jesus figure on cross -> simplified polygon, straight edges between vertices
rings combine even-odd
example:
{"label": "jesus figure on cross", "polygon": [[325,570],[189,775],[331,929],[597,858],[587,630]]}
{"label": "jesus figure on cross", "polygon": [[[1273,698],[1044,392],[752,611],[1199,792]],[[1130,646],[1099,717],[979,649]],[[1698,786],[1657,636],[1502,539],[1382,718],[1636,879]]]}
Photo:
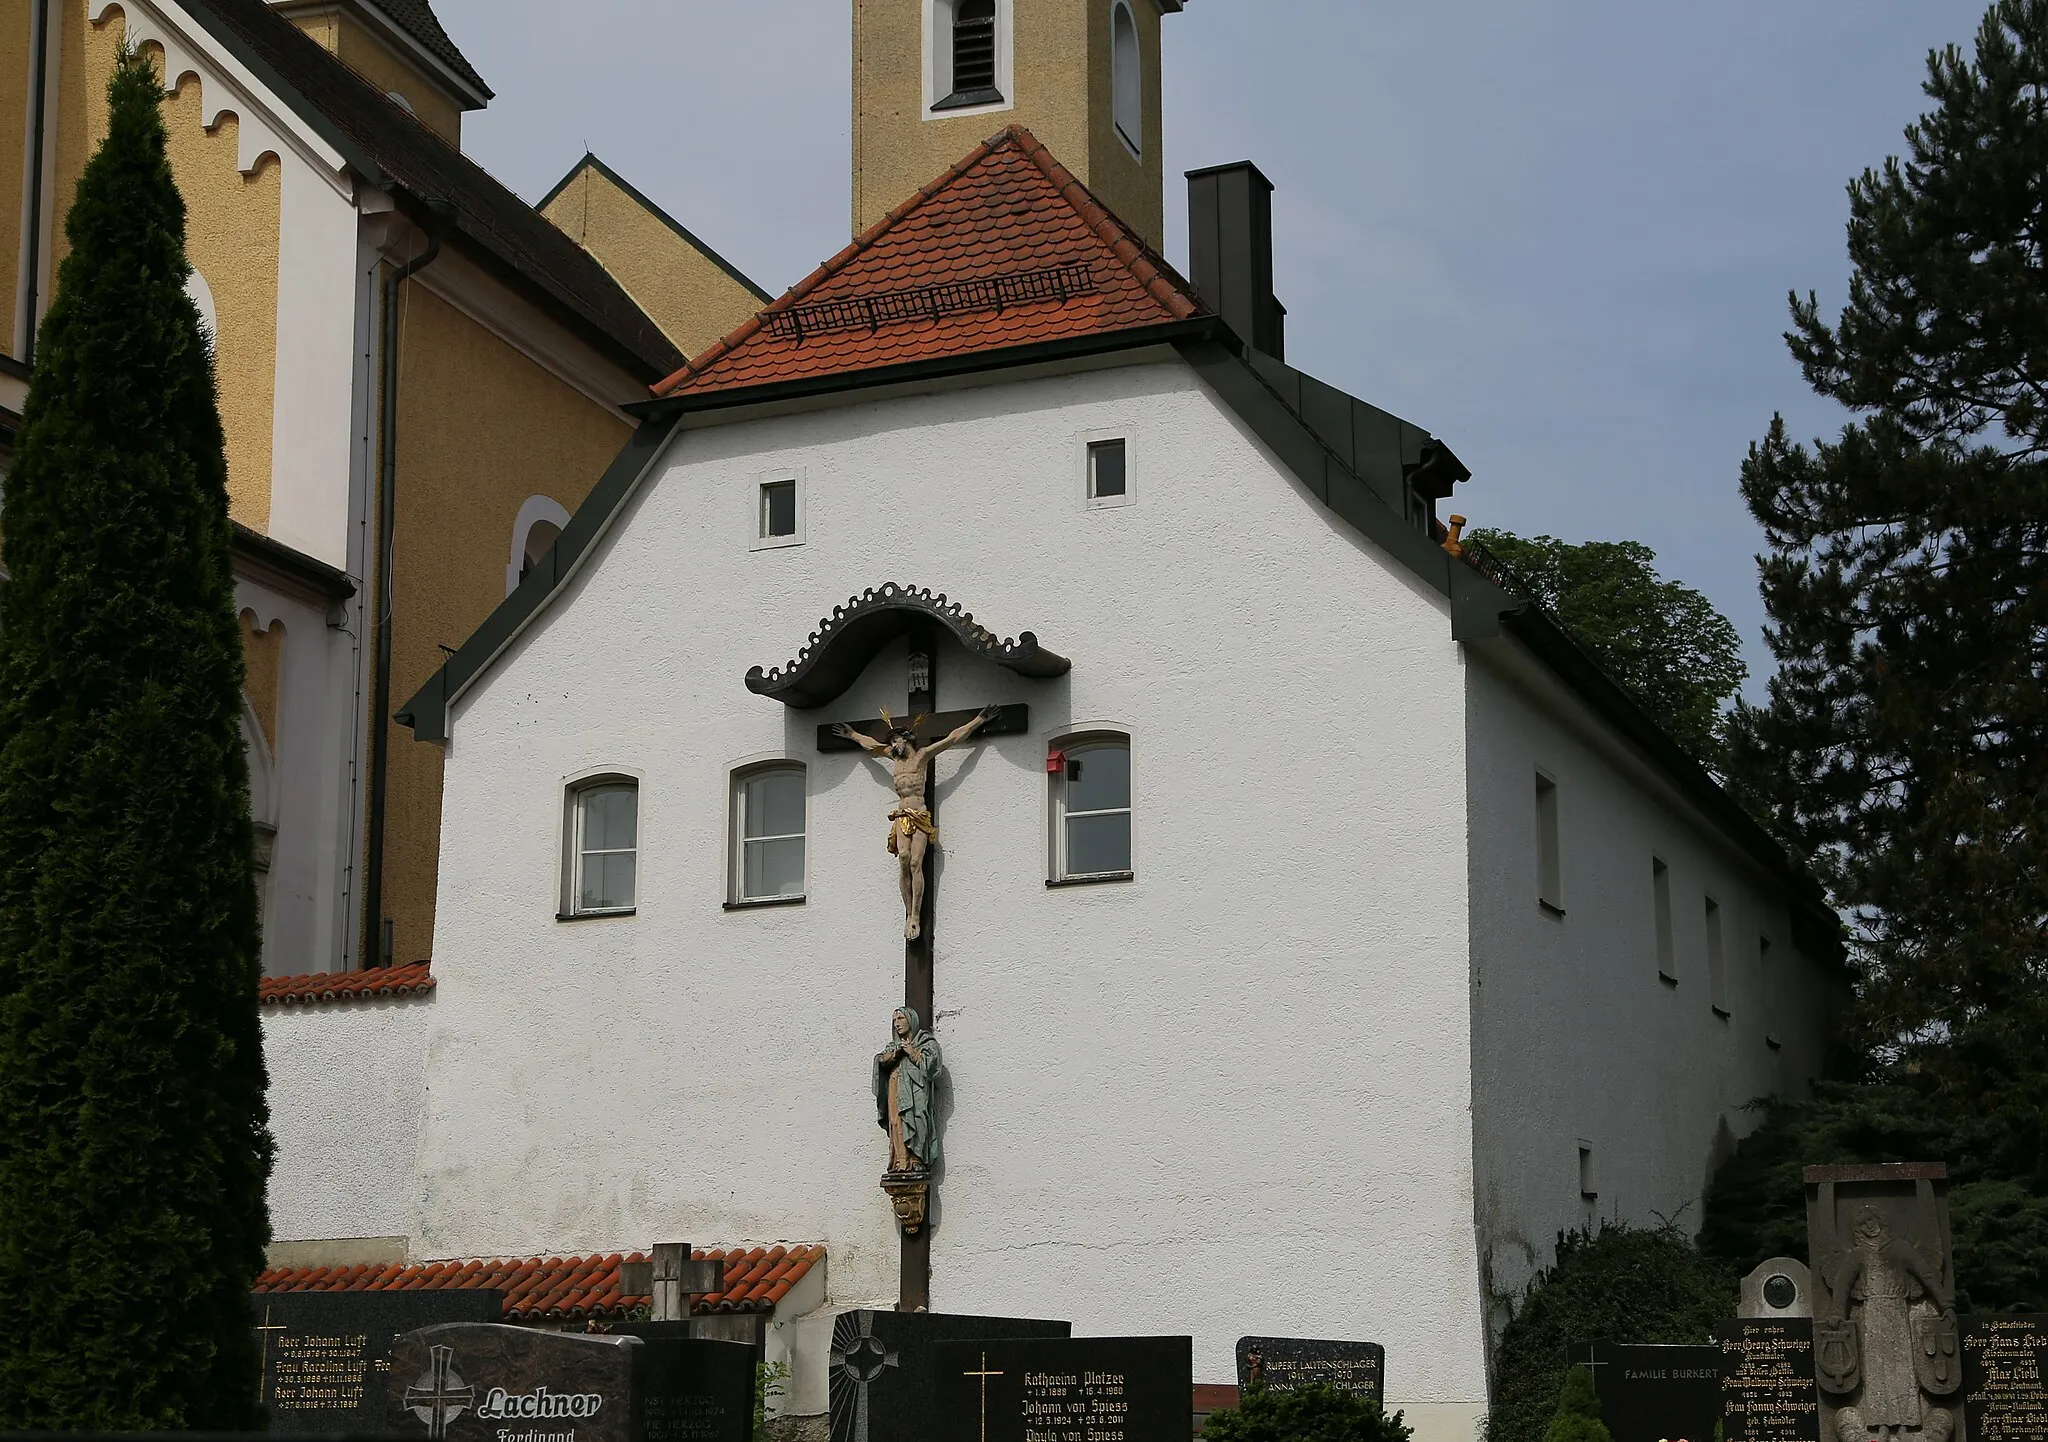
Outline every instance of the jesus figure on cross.
{"label": "jesus figure on cross", "polygon": [[949,734],[920,747],[913,727],[893,727],[886,742],[878,741],[843,723],[832,727],[834,735],[853,742],[879,762],[887,760],[898,801],[889,814],[891,828],[886,847],[899,861],[901,895],[905,908],[905,938],[914,939],[920,936],[920,917],[926,884],[924,862],[928,847],[938,837],[926,795],[928,764],[932,758],[964,741],[998,714],[998,708],[989,706]]}

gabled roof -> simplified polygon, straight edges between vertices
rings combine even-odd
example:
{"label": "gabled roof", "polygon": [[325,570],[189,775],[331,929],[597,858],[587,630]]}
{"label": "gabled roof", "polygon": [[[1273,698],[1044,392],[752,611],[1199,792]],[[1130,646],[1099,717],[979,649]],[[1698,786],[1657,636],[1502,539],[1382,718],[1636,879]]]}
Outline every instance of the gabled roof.
{"label": "gabled roof", "polygon": [[[499,1290],[504,1293],[503,1316],[509,1322],[536,1323],[595,1319],[624,1320],[652,1298],[622,1290],[621,1264],[647,1262],[645,1253],[608,1254],[329,1267],[269,1268],[257,1275],[253,1292],[432,1290]],[[692,1299],[692,1313],[770,1312],[788,1291],[827,1256],[824,1245],[777,1246],[768,1248],[693,1249],[693,1259],[723,1262],[722,1291]]]}
{"label": "gabled roof", "polygon": [[1189,319],[1207,310],[1188,283],[1108,210],[1027,131],[1016,126],[1000,132],[871,227],[789,292],[654,388],[663,397],[750,387],[1124,331]]}
{"label": "gabled roof", "polygon": [[188,13],[343,154],[368,185],[396,192],[402,206],[421,221],[435,206],[452,210],[448,239],[482,264],[532,294],[636,375],[648,381],[671,372],[682,359],[677,349],[599,263],[525,202],[261,0],[178,0]]}

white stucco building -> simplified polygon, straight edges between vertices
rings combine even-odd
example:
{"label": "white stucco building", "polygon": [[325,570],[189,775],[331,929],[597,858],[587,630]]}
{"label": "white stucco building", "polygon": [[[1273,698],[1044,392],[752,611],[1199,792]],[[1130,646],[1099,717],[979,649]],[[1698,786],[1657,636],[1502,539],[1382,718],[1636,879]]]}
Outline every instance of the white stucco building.
{"label": "white stucco building", "polygon": [[[1387,1346],[1389,1395],[1428,1441],[1467,1442],[1486,1408],[1489,1323],[1566,1226],[1687,1214],[1757,1096],[1806,1085],[1844,988],[1825,913],[1757,827],[1543,616],[1447,549],[1434,510],[1466,473],[1443,441],[1287,367],[1271,290],[1268,186],[1248,165],[1195,175],[1192,284],[1121,225],[1025,130],[989,141],[642,406],[640,430],[541,564],[406,710],[420,741],[447,751],[433,991],[347,1009],[278,1008],[268,1037],[282,1144],[273,1215],[310,1261],[362,1237],[411,1259],[605,1254],[661,1241],[823,1245],[826,1263],[776,1307],[771,1345],[796,1365],[787,1411],[823,1412],[829,1315],[859,1304],[1072,1319],[1077,1333],[1193,1333],[1198,1381],[1230,1381],[1240,1334],[1372,1339]],[[905,946],[882,770],[820,731],[911,707],[945,713],[1004,706],[1001,722],[938,761],[932,934]],[[928,989],[949,1071],[932,1225],[907,1246],[879,1182],[888,1154],[868,1085],[894,1009]],[[337,1102],[337,1068],[375,1080]]]}

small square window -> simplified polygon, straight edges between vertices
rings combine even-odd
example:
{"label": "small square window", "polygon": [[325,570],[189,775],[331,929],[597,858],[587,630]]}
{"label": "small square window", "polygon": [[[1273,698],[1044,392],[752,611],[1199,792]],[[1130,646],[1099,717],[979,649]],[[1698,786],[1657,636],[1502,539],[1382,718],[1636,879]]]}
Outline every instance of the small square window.
{"label": "small square window", "polygon": [[1088,445],[1088,498],[1091,504],[1120,504],[1127,500],[1127,453],[1125,439],[1114,439],[1092,442]]}
{"label": "small square window", "polygon": [[761,499],[760,534],[763,539],[794,537],[796,531],[796,488],[794,480],[783,480],[761,484]]}

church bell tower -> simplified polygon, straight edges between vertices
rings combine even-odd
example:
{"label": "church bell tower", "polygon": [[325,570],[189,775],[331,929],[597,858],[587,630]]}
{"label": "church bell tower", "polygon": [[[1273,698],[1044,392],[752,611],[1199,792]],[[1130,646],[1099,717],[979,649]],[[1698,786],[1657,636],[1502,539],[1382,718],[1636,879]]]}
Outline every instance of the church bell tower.
{"label": "church bell tower", "polygon": [[853,0],[853,228],[858,235],[994,133],[1012,124],[1027,128],[1113,211],[1157,249],[1164,242],[1160,42],[1163,15],[1182,10],[1183,0]]}

